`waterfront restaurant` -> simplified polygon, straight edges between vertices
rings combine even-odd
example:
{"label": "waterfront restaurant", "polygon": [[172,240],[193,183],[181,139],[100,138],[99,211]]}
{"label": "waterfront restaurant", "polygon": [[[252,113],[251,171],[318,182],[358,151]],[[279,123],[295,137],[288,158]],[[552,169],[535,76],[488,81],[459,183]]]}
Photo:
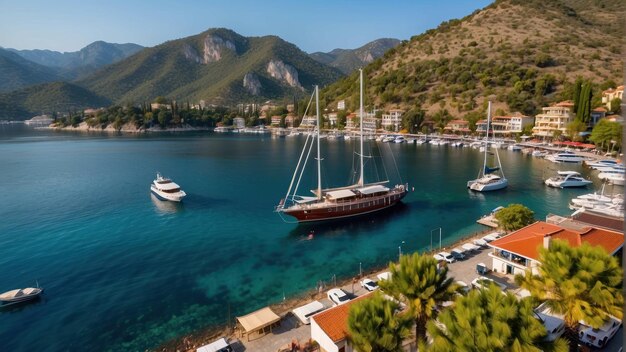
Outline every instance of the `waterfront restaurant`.
{"label": "waterfront restaurant", "polygon": [[541,221],[536,222],[488,244],[494,251],[488,254],[492,259],[492,270],[496,272],[514,275],[523,274],[529,269],[534,274],[538,274],[539,258],[539,251],[540,247],[549,248],[552,240],[564,240],[574,247],[580,246],[583,242],[595,246],[600,246],[611,255],[620,255],[624,242],[624,233],[616,231],[590,226],[573,229]]}

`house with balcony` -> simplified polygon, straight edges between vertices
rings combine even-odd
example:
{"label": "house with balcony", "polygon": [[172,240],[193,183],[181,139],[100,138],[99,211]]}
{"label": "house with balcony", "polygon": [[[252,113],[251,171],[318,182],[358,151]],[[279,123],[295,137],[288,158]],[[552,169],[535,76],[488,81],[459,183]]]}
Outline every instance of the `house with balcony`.
{"label": "house with balcony", "polygon": [[337,120],[338,116],[337,112],[331,112],[326,115],[326,118],[327,116],[331,128],[337,126]]}
{"label": "house with balcony", "polygon": [[451,120],[446,126],[443,130],[447,133],[462,134],[466,134],[471,132],[469,128],[469,122],[465,120],[455,119],[456,120]]}
{"label": "house with balcony", "polygon": [[535,124],[533,128],[533,136],[544,138],[553,138],[555,134],[555,131],[560,131],[561,134],[566,134],[566,126],[574,120],[575,116],[573,113],[573,109],[574,103],[570,101],[564,101],[548,107],[543,107],[541,114],[536,115],[535,120]]}
{"label": "house with balcony", "polygon": [[278,115],[273,115],[271,118],[271,125],[274,126],[279,126],[282,119],[282,116]]}
{"label": "house with balcony", "polygon": [[[496,138],[501,137],[506,137],[522,133],[524,128],[533,124],[535,118],[517,113],[512,115],[502,116],[493,116],[491,123],[491,128],[489,132],[493,134]],[[487,128],[487,120],[479,120],[476,124],[476,132],[480,134],[484,134]]]}
{"label": "house with balcony", "polygon": [[614,231],[609,229],[591,226],[583,226],[576,228],[567,228],[559,225],[546,222],[538,221],[488,244],[493,250],[489,255],[492,259],[492,269],[496,272],[512,275],[523,274],[528,271],[534,274],[538,274],[538,268],[541,264],[539,260],[539,248],[549,248],[552,241],[561,240],[568,242],[570,246],[577,247],[583,243],[587,243],[593,246],[601,246],[608,254],[613,255],[620,253],[624,243],[624,236],[623,232]]}
{"label": "house with balcony", "polygon": [[602,103],[606,106],[609,111],[613,111],[618,107],[611,106],[611,101],[616,98],[618,98],[623,101],[623,96],[624,86],[622,85],[614,89],[610,88],[602,92]]}
{"label": "house with balcony", "polygon": [[[375,131],[377,127],[377,123],[378,119],[376,118],[374,113],[365,112],[363,118],[363,126],[364,130],[371,131]],[[346,116],[346,129],[350,130],[354,130],[359,128],[359,118],[358,113],[352,113]]]}
{"label": "house with balcony", "polygon": [[300,124],[300,127],[312,127],[317,125],[317,117],[315,116],[304,116]]}
{"label": "house with balcony", "polygon": [[402,115],[405,111],[397,109],[392,109],[386,114],[382,115],[381,125],[383,129],[391,131],[397,132],[401,129],[402,123]]}

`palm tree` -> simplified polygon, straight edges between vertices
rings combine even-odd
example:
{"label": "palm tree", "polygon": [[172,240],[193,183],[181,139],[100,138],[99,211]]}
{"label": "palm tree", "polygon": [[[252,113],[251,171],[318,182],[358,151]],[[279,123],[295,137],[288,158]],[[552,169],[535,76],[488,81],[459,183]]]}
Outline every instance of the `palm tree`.
{"label": "palm tree", "polygon": [[426,322],[434,316],[437,305],[451,299],[457,288],[453,283],[453,279],[447,277],[447,267],[438,268],[436,260],[432,256],[415,254],[401,256],[398,264],[390,263],[391,280],[380,281],[380,288],[395,298],[407,304],[410,314],[416,322],[415,333],[417,341],[426,341]]}
{"label": "palm tree", "polygon": [[516,280],[519,285],[529,291],[533,297],[544,302],[554,313],[563,315],[565,324],[565,336],[569,341],[570,351],[576,351],[578,340],[578,329],[580,320],[597,329],[610,319],[609,314],[622,319],[623,296],[621,290],[623,272],[618,263],[617,259],[609,255],[600,247],[593,247],[586,243],[576,248],[572,248],[565,241],[555,240],[550,243],[549,249],[541,248],[539,259],[541,264],[538,268],[538,276],[529,272],[524,276],[520,275],[516,276]]}
{"label": "palm tree", "polygon": [[402,351],[402,343],[404,339],[410,335],[410,330],[412,323],[412,319],[404,314],[394,314],[399,307],[398,303],[393,302],[382,297],[380,293],[376,292],[373,297],[354,303],[350,308],[348,319],[348,324],[349,338],[350,342],[355,349],[362,352],[381,352],[383,351],[398,352]]}
{"label": "palm tree", "polygon": [[534,317],[530,298],[519,301],[512,293],[503,293],[497,285],[492,284],[486,288],[472,291],[466,296],[459,297],[451,308],[443,311],[439,316],[437,321],[429,321],[428,326],[428,331],[433,340],[426,350],[435,352],[444,351],[526,351],[530,352],[549,351],[567,351],[567,345],[564,340],[560,339],[553,343],[544,341],[546,330],[542,323]]}

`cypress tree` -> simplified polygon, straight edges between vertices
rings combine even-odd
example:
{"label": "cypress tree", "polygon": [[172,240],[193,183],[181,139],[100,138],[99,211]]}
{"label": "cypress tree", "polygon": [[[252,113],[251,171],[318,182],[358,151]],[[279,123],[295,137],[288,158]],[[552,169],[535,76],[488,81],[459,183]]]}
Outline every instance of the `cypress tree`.
{"label": "cypress tree", "polygon": [[592,92],[591,91],[591,85],[589,82],[585,82],[581,88],[579,96],[579,103],[578,108],[576,112],[576,119],[583,122],[587,123],[590,119],[591,105]]}
{"label": "cypress tree", "polygon": [[577,114],[580,102],[580,96],[583,83],[583,81],[581,77],[577,77],[577,78],[574,84],[574,89],[573,98],[574,104],[573,111],[576,115]]}

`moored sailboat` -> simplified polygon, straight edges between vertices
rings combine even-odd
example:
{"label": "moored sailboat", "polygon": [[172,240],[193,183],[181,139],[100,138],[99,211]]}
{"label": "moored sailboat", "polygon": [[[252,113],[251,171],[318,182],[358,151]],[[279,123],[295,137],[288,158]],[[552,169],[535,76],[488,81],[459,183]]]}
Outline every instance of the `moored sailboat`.
{"label": "moored sailboat", "polygon": [[494,148],[498,166],[496,167],[489,167],[487,164],[487,158],[490,153],[487,147],[489,143],[489,132],[491,116],[491,102],[488,103],[487,120],[487,128],[485,140],[484,157],[484,162],[482,167],[480,170],[477,178],[467,182],[467,187],[471,190],[481,192],[499,190],[508,187],[508,181],[505,177],[502,168],[497,148]]}
{"label": "moored sailboat", "polygon": [[[405,197],[408,192],[408,184],[402,184],[396,185],[392,188],[385,186],[389,181],[384,181],[366,184],[364,180],[363,125],[363,73],[360,69],[360,153],[358,153],[360,161],[360,171],[357,183],[349,186],[326,189],[322,189],[320,143],[320,118],[319,95],[318,86],[315,87],[316,111],[317,121],[315,130],[317,139],[307,139],[285,198],[281,200],[275,210],[280,214],[285,214],[293,217],[299,222],[307,222],[328,220],[344,218],[375,212],[393,206]],[[315,140],[317,141],[317,190],[312,190],[314,197],[310,197],[296,195],[306,162],[313,147]],[[304,157],[304,162],[301,166]]]}

